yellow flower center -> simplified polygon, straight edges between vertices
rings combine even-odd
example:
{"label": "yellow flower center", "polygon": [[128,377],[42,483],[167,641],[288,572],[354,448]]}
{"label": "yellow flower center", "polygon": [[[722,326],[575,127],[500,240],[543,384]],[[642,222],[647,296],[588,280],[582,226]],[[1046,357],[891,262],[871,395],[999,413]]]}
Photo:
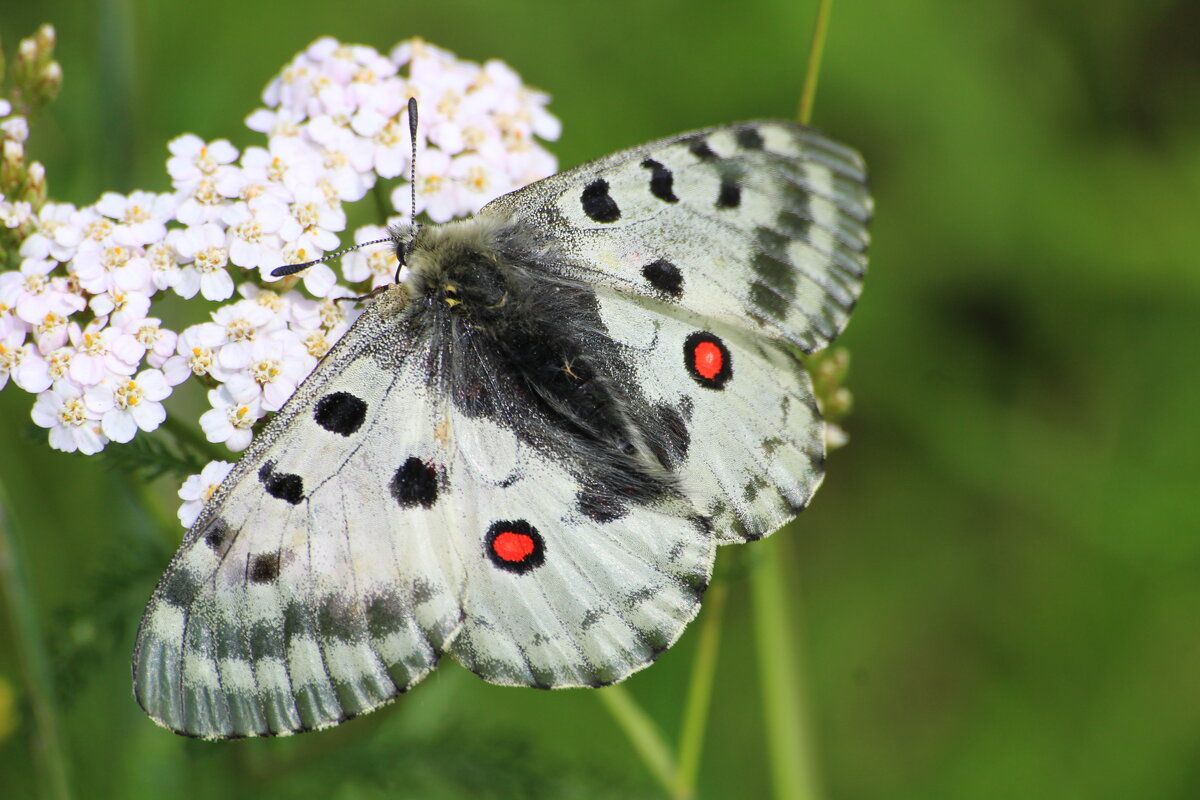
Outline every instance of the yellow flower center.
{"label": "yellow flower center", "polygon": [[196,375],[203,375],[209,373],[213,363],[213,354],[212,349],[196,347],[192,349],[192,354],[188,361],[191,371]]}
{"label": "yellow flower center", "polygon": [[263,360],[251,365],[249,372],[254,379],[261,385],[273,382],[279,375],[281,370],[279,362],[275,360]]}
{"label": "yellow flower center", "polygon": [[64,424],[79,426],[84,424],[87,420],[86,413],[86,409],[82,398],[75,397],[66,399],[58,415],[61,422]]}
{"label": "yellow flower center", "polygon": [[127,409],[136,406],[141,401],[145,394],[144,390],[133,380],[129,380],[117,388],[114,395],[114,399],[116,406],[122,409]]}
{"label": "yellow flower center", "polygon": [[220,247],[215,246],[201,250],[196,254],[194,263],[198,271],[207,274],[213,273],[223,268],[227,262],[227,255],[224,249]]}
{"label": "yellow flower center", "polygon": [[254,419],[248,406],[242,405],[243,406],[230,407],[227,412],[227,418],[232,426],[239,429],[248,429],[253,425]]}

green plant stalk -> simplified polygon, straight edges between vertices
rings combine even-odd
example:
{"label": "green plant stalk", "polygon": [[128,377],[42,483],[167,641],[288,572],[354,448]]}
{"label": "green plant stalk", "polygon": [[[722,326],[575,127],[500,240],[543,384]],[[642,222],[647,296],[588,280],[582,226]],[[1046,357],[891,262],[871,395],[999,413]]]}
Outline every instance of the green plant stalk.
{"label": "green plant stalk", "polygon": [[18,659],[25,677],[25,684],[35,721],[34,761],[45,796],[54,800],[68,800],[71,796],[67,765],[59,736],[57,707],[53,688],[49,683],[50,668],[39,626],[32,596],[22,564],[17,526],[13,518],[6,487],[0,482],[0,586],[11,619]]}
{"label": "green plant stalk", "polygon": [[153,490],[150,485],[132,476],[125,475],[126,483],[130,490],[138,499],[141,509],[148,517],[156,533],[160,535],[170,535],[173,541],[179,539],[182,535],[178,517],[166,507],[160,494]]}
{"label": "green plant stalk", "polygon": [[819,0],[816,22],[814,28],[798,114],[798,120],[801,124],[808,125],[811,119],[828,25],[832,0]]}
{"label": "green plant stalk", "polygon": [[722,580],[717,580],[706,592],[699,633],[682,724],[677,766],[671,796],[676,800],[689,800],[694,797],[715,676],[724,610],[728,594],[728,585]]}
{"label": "green plant stalk", "polygon": [[[787,614],[789,603],[785,587],[779,538],[772,538],[758,546],[760,560],[750,582],[768,756],[774,796],[780,800],[817,800],[820,795],[812,737],[808,725],[804,675],[792,637],[799,621]],[[833,0],[819,0],[797,120],[806,126],[811,119],[831,8]]]}
{"label": "green plant stalk", "polygon": [[656,725],[626,689],[620,685],[614,685],[595,691],[625,734],[636,752],[650,772],[669,794],[672,790],[673,765],[670,751]]}
{"label": "green plant stalk", "polygon": [[194,452],[207,457],[210,461],[223,460],[228,460],[236,457],[227,451],[223,450],[213,443],[209,441],[200,433],[186,423],[181,421],[176,415],[168,414],[161,426],[180,444],[191,448]]}
{"label": "green plant stalk", "polygon": [[780,538],[773,537],[758,545],[760,560],[751,578],[751,595],[754,612],[755,637],[768,753],[774,796],[780,800],[816,800],[820,793],[804,691],[804,678],[792,635],[798,627],[798,618],[788,613],[790,603],[785,589]]}

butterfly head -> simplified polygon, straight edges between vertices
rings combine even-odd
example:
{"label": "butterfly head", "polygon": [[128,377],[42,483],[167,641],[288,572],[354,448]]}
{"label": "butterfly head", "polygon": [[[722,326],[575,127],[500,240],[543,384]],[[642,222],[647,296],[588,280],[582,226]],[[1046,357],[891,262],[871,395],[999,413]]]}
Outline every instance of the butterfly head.
{"label": "butterfly head", "polygon": [[390,225],[387,229],[389,240],[392,244],[397,261],[397,274],[396,281],[400,280],[400,271],[408,265],[408,258],[413,248],[413,244],[422,228],[419,223],[413,222],[411,223],[401,223]]}

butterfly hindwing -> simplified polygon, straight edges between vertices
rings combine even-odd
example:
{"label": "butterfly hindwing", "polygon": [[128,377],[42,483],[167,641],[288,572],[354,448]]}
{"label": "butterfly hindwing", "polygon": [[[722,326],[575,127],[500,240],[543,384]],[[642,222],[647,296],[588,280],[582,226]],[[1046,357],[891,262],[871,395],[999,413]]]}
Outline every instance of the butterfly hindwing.
{"label": "butterfly hindwing", "polygon": [[475,548],[464,558],[466,589],[464,625],[450,652],[468,668],[493,683],[549,688],[604,685],[619,680],[652,660],[675,640],[696,612],[711,570],[715,543],[701,521],[678,516],[670,506],[621,505],[585,494],[579,478],[542,453],[523,447],[520,479],[508,486],[478,483],[464,489],[462,526]]}
{"label": "butterfly hindwing", "polygon": [[662,314],[615,293],[600,293],[601,307],[612,306],[611,318],[629,315],[648,320],[653,333],[649,345],[629,352],[628,361],[636,366],[635,380],[660,411],[663,430],[678,431],[676,453],[669,459],[681,488],[699,512],[710,519],[715,535],[723,543],[758,539],[776,530],[803,509],[822,480],[825,454],[824,424],[816,405],[809,376],[793,352],[784,343],[747,336],[743,330],[673,309]]}

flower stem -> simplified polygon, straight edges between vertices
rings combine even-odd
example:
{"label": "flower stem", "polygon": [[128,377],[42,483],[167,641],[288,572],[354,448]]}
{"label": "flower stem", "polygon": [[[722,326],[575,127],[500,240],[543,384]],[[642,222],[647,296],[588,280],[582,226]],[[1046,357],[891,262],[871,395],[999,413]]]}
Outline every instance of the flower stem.
{"label": "flower stem", "polygon": [[808,125],[811,119],[813,107],[829,20],[832,0],[819,0],[816,22],[815,22],[798,115],[798,119],[801,124]]}
{"label": "flower stem", "polygon": [[[777,536],[759,545],[761,558],[750,581],[766,738],[774,795],[781,800],[816,800],[820,794],[812,736],[809,727],[802,666],[791,637],[799,625],[799,618],[788,616],[789,601],[785,591],[782,561],[782,544]],[[806,126],[811,119],[831,8],[833,0],[819,0],[797,120]]]}
{"label": "flower stem", "polygon": [[17,528],[5,486],[0,482],[0,585],[11,619],[18,659],[25,674],[25,684],[35,723],[34,761],[45,796],[54,800],[67,800],[71,797],[67,768],[58,731],[58,718],[54,692],[49,680],[49,663],[40,633],[32,595],[24,568]]}
{"label": "flower stem", "polygon": [[800,625],[797,616],[787,614],[791,605],[785,591],[780,538],[775,536],[758,545],[760,559],[750,580],[766,739],[774,796],[780,800],[816,800],[820,794],[804,692],[804,675],[791,637]]}
{"label": "flower stem", "polygon": [[627,690],[622,685],[612,685],[596,692],[627,737],[634,749],[650,772],[669,794],[672,790],[672,759],[669,749],[656,725]]}
{"label": "flower stem", "polygon": [[689,800],[694,797],[716,669],[724,608],[728,594],[728,586],[722,579],[711,584],[705,596],[705,602],[691,675],[682,726],[677,766],[673,784],[672,797],[676,800]]}
{"label": "flower stem", "polygon": [[207,458],[211,461],[226,460],[231,457],[228,451],[224,451],[199,433],[193,428],[174,415],[168,414],[162,426],[179,444],[188,448],[194,453]]}

